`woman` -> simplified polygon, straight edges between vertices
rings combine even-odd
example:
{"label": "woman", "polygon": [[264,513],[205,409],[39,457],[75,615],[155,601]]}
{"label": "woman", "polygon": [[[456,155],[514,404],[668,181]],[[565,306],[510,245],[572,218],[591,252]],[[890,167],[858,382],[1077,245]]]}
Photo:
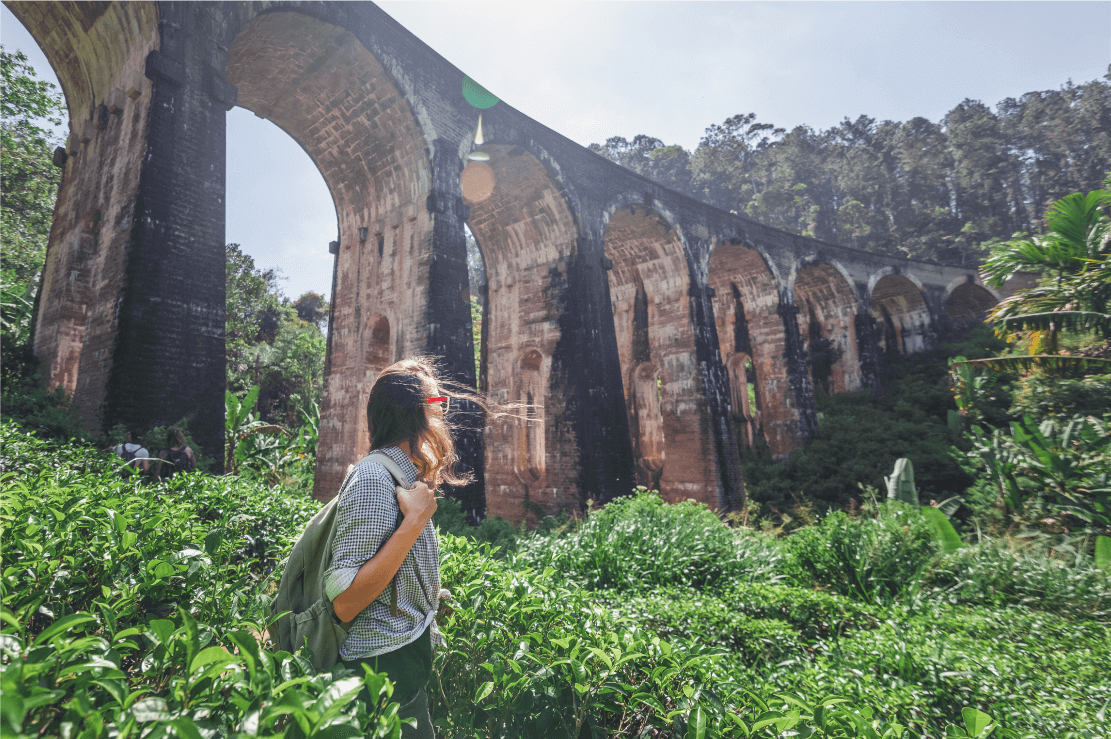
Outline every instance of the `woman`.
{"label": "woman", "polygon": [[345,666],[362,675],[364,663],[396,682],[394,697],[401,705],[402,718],[416,717],[418,726],[403,725],[402,737],[434,737],[429,714],[426,686],[431,673],[433,644],[443,643],[435,623],[440,597],[439,547],[437,533],[431,519],[437,508],[434,491],[440,483],[459,485],[471,481],[454,470],[458,460],[444,413],[448,396],[430,359],[417,358],[400,361],[381,372],[371,389],[366,408],[371,451],[386,453],[406,475],[410,488],[395,487],[393,476],[370,456],[356,464],[337,504],[333,561],[325,576],[326,590],[337,616],[351,627],[339,654]]}
{"label": "woman", "polygon": [[186,445],[183,431],[177,428],[170,427],[167,431],[167,442],[170,446],[159,453],[159,461],[155,467],[155,480],[159,481],[171,479],[175,474],[195,470],[195,458],[193,450]]}

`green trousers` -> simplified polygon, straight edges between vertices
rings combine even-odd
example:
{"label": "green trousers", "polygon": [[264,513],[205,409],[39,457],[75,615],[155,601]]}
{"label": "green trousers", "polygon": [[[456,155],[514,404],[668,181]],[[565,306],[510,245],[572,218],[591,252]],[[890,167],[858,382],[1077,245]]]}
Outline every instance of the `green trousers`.
{"label": "green trousers", "polygon": [[[385,674],[396,684],[393,699],[401,705],[399,713],[402,719],[417,718],[418,725],[416,729],[407,724],[403,724],[402,739],[434,739],[427,699],[427,684],[431,674],[432,660],[431,632],[429,627],[414,641],[396,650],[378,655],[354,660],[343,660],[343,665],[358,675],[363,675],[362,665],[368,665],[376,672]],[[370,697],[366,690],[359,697],[370,706]]]}

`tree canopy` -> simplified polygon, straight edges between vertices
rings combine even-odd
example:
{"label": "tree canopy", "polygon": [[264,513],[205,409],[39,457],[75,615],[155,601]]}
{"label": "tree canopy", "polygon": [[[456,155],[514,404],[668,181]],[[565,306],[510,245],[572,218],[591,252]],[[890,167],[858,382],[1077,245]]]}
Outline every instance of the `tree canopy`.
{"label": "tree canopy", "polygon": [[710,126],[693,153],[650,136],[613,137],[590,150],[667,187],[782,230],[877,253],[966,265],[978,264],[990,244],[1038,230],[1048,206],[1069,193],[1096,190],[1111,167],[1111,68],[1105,77],[1079,86],[1070,81],[1057,90],[1032,92],[997,103],[994,111],[979,101],[964,99],[936,123],[920,117],[902,122],[859,116],[822,132],[803,125],[788,132],[747,112]]}

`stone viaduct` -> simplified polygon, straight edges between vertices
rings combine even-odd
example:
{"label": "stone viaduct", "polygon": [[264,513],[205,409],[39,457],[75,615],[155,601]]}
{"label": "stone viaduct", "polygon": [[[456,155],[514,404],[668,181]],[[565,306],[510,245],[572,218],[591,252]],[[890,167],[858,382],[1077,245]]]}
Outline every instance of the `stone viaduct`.
{"label": "stone viaduct", "polygon": [[[493,97],[370,2],[13,2],[8,5],[45,51],[63,87],[72,131],[54,162],[64,169],[34,321],[34,350],[51,385],[65,387],[94,426],[169,424],[184,417],[206,453],[219,457],[223,434],[225,285],[225,116],[237,104],[278,125],[301,145],[322,173],[335,203],[339,234],[329,246],[335,261],[316,493],[330,498],[348,465],[367,450],[364,399],[378,371],[394,361],[420,352],[441,355],[454,379],[486,390],[494,400],[533,403],[532,420],[486,421],[471,414],[458,444],[481,482],[456,493],[473,515],[497,514],[514,521],[628,493],[637,484],[658,487],[671,501],[693,498],[724,509],[744,500],[738,446],[762,438],[781,457],[816,431],[814,393],[875,389],[878,353],[928,348],[948,323],[972,320],[997,300],[969,269],[878,256],[784,233],[676,194],[597,156]],[[475,378],[464,224],[481,246],[488,276],[479,377]]]}

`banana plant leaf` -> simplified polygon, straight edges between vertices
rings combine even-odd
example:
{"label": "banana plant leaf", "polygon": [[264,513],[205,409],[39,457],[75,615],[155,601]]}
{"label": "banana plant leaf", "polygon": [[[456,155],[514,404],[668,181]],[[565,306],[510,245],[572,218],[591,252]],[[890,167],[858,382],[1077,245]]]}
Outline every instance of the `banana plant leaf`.
{"label": "banana plant leaf", "polygon": [[1111,315],[1107,314],[1088,311],[1054,311],[1056,312],[1032,313],[1003,318],[999,320],[1010,332],[1024,329],[1045,331],[1066,329],[1099,331],[1104,334],[1111,333]]}
{"label": "banana plant leaf", "polygon": [[1107,359],[1068,355],[1043,354],[1006,357],[999,357],[953,362],[952,367],[965,366],[975,369],[982,369],[1000,372],[1023,372],[1038,369],[1061,371],[1090,371],[1111,372],[1111,360]]}

